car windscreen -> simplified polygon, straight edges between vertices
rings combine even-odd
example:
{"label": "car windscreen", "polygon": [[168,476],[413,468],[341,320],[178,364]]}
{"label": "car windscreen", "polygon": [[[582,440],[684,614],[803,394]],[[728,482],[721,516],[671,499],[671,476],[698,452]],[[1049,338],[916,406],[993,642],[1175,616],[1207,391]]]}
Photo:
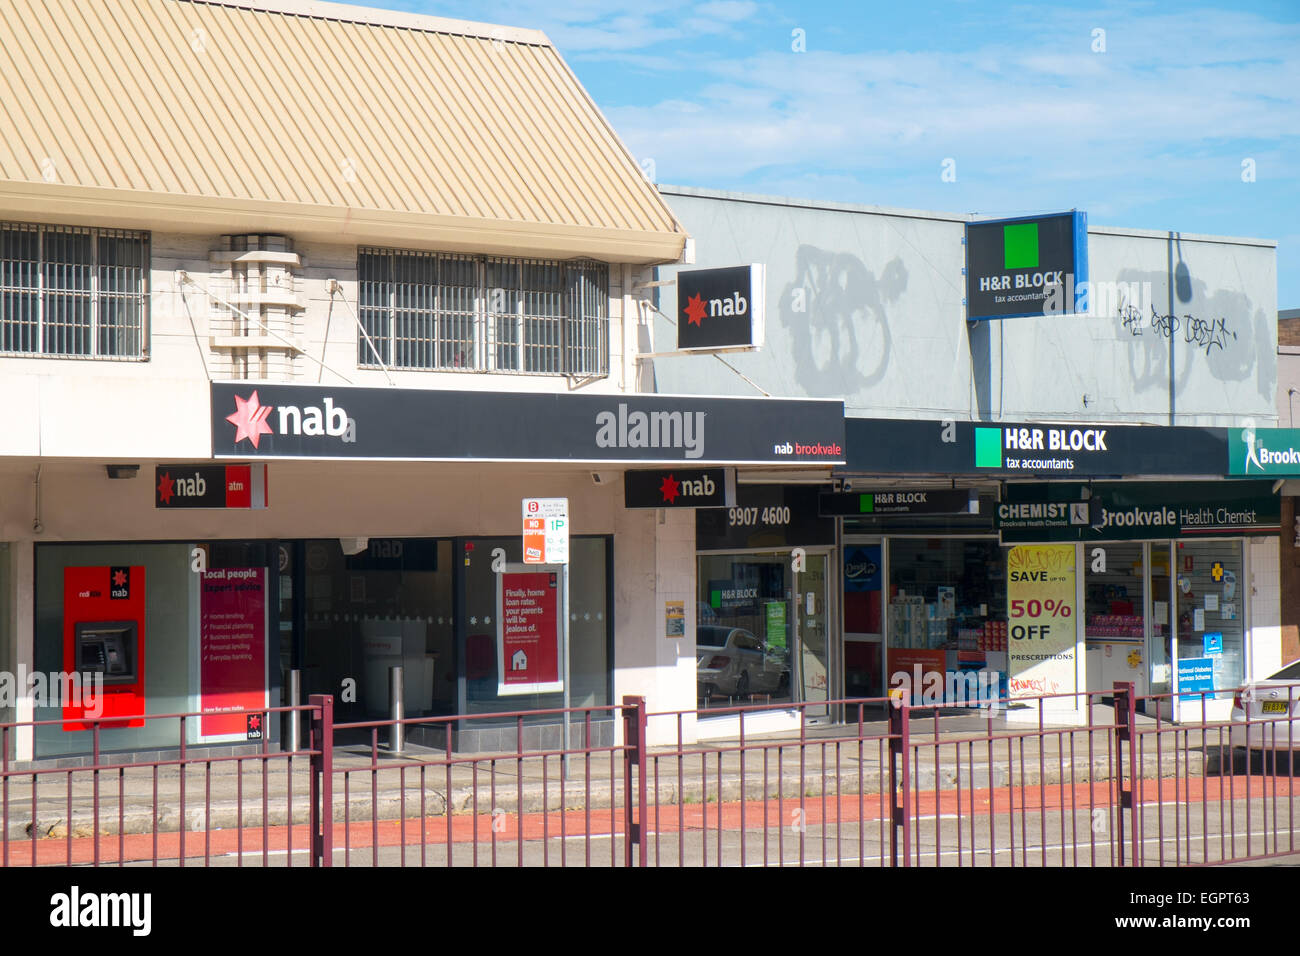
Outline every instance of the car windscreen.
{"label": "car windscreen", "polygon": [[722,647],[726,645],[729,628],[706,626],[697,628],[696,644],[717,647]]}
{"label": "car windscreen", "polygon": [[1273,680],[1300,680],[1300,660],[1297,660],[1280,671],[1270,676],[1268,679]]}

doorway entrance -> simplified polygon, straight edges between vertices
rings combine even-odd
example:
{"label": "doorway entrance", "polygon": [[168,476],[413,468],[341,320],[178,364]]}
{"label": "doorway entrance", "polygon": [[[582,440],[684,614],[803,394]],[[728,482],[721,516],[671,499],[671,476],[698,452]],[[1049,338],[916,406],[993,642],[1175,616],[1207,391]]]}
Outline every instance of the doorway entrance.
{"label": "doorway entrance", "polygon": [[[790,551],[765,551],[704,554],[698,555],[697,656],[697,706],[701,712],[719,711],[741,705],[809,701],[827,701],[837,678],[829,651],[830,623],[836,610],[829,593],[830,551],[808,551],[802,571],[792,569]],[[826,716],[825,707],[809,711],[809,717]]]}

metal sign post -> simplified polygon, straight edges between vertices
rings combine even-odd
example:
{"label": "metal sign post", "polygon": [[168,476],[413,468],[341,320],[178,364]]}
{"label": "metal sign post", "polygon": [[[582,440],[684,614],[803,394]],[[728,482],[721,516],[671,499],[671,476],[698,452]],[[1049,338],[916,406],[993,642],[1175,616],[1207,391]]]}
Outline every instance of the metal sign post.
{"label": "metal sign post", "polygon": [[562,728],[564,754],[561,773],[566,781],[570,775],[571,716],[569,631],[570,625],[569,588],[569,511],[567,498],[525,498],[522,503],[523,553],[525,564],[554,564],[560,566],[561,585],[559,630],[562,680]]}
{"label": "metal sign post", "polygon": [[[569,566],[567,560],[562,566],[561,572],[562,590],[561,600],[562,610],[560,625],[563,683],[563,700],[562,705],[564,709],[562,726],[564,755],[562,768],[563,778],[567,781],[570,775],[570,750],[571,716],[569,709],[571,700],[570,691],[570,668],[569,635],[570,621],[569,598]],[[584,741],[584,749],[590,742]]]}

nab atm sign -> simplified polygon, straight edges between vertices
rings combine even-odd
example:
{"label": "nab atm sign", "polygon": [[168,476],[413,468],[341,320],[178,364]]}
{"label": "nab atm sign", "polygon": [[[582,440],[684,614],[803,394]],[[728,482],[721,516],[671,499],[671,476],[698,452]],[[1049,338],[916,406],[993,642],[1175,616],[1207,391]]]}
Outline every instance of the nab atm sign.
{"label": "nab atm sign", "polygon": [[765,312],[765,268],[761,263],[735,267],[682,271],[676,274],[678,349],[759,348],[763,343]]}
{"label": "nab atm sign", "polygon": [[1048,216],[968,223],[966,227],[966,296],[968,320],[983,320],[1039,315],[1056,315],[1087,311],[1087,218],[1081,211]]}

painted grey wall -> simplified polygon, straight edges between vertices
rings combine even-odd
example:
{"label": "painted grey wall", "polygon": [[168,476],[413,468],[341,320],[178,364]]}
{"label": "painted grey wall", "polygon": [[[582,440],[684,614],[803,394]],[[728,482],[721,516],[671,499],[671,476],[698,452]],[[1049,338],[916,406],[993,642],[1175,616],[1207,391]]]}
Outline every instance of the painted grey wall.
{"label": "painted grey wall", "polygon": [[[767,264],[767,344],[760,352],[728,354],[723,358],[773,396],[844,398],[848,416],[1099,421],[1226,425],[1250,416],[1263,425],[1276,420],[1276,252],[1274,242],[1091,227],[1088,239],[1094,310],[1089,315],[1022,318],[967,327],[963,310],[964,216],[794,201],[662,186],[665,197],[694,239],[697,268],[759,262]],[[710,356],[655,359],[656,388],[665,393],[752,395],[755,389]],[[661,352],[675,348],[675,328],[665,316],[655,315],[654,349]],[[658,309],[676,317],[676,292],[671,285],[656,290]],[[657,278],[671,278],[677,267],[664,267]]]}

